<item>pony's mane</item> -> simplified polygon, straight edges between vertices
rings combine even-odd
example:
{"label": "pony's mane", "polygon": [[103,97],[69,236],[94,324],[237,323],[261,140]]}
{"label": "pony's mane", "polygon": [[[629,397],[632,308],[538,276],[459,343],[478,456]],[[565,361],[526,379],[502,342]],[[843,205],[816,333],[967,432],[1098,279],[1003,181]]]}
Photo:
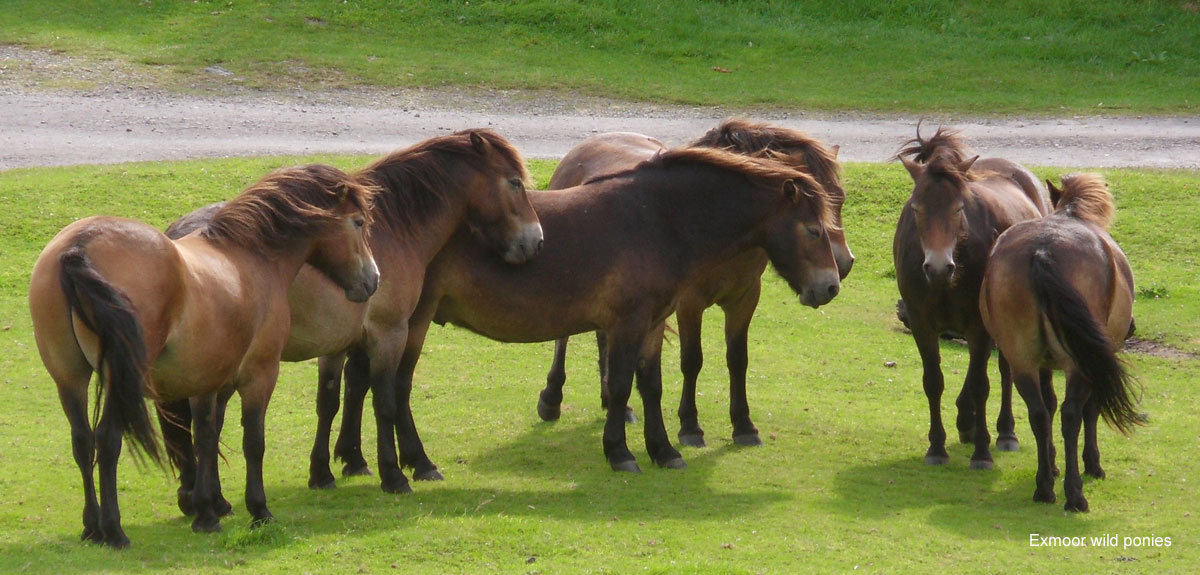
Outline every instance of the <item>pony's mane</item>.
{"label": "pony's mane", "polygon": [[965,184],[969,182],[978,181],[981,177],[980,173],[969,169],[964,172],[959,167],[963,159],[957,150],[942,149],[934,150],[932,155],[925,164],[925,172],[929,177],[946,179],[958,184]]}
{"label": "pony's mane", "polygon": [[1105,180],[1101,174],[1083,173],[1063,176],[1061,194],[1056,206],[1055,212],[1086,221],[1105,229],[1109,228],[1115,217],[1114,202]]}
{"label": "pony's mane", "polygon": [[920,163],[930,163],[937,154],[945,154],[951,157],[956,164],[972,156],[973,152],[965,143],[960,136],[961,130],[940,126],[933,136],[927,139],[922,138],[920,134],[920,125],[918,124],[916,137],[905,142],[900,150],[895,154],[894,159],[908,157],[913,161]]}
{"label": "pony's mane", "polygon": [[[474,169],[484,172],[513,168],[518,171],[523,181],[528,181],[528,174],[519,151],[506,139],[491,129],[462,130],[449,135],[431,138],[406,148],[395,151],[365,167],[354,176],[361,181],[369,182],[382,189],[376,200],[376,210],[395,231],[407,231],[435,216],[449,201],[444,191],[459,185],[455,174],[447,170],[447,156],[462,159]],[[495,161],[474,145],[471,135],[477,135],[493,150],[499,161]]]}
{"label": "pony's mane", "polygon": [[745,118],[728,118],[690,145],[694,147],[705,147],[720,148],[756,157],[775,157],[779,159],[797,154],[802,156],[804,168],[826,187],[826,191],[835,196],[844,196],[840,182],[840,167],[833,152],[822,143],[801,131],[752,121]]}
{"label": "pony's mane", "polygon": [[645,167],[669,168],[678,165],[704,165],[739,174],[764,191],[779,193],[786,181],[791,180],[803,191],[811,192],[811,196],[802,193],[817,203],[813,207],[820,223],[827,228],[837,227],[829,193],[810,175],[781,162],[768,158],[756,158],[715,148],[701,147],[686,147],[661,152],[640,164],[631,171],[636,171]]}
{"label": "pony's mane", "polygon": [[377,191],[374,187],[361,184],[337,168],[322,163],[274,170],[221,207],[201,233],[202,237],[255,249],[269,256],[276,256],[284,252],[299,238],[320,234],[326,226],[346,214],[344,206],[348,205],[362,213],[369,223],[371,205]]}

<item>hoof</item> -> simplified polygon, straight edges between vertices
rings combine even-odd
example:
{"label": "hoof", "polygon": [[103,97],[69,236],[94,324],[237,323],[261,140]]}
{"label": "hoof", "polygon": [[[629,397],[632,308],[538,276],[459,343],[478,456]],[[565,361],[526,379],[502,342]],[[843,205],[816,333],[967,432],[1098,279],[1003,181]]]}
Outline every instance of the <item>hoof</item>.
{"label": "hoof", "polygon": [[1064,506],[1064,510],[1070,512],[1078,512],[1085,513],[1089,511],[1088,501],[1081,496],[1075,502],[1069,496],[1068,500]]}
{"label": "hoof", "polygon": [[613,462],[610,464],[612,469],[619,472],[626,472],[638,474],[642,472],[635,460],[628,460],[621,462]]}
{"label": "hoof", "polygon": [[547,422],[556,421],[561,417],[561,407],[558,405],[553,405],[548,404],[543,400],[540,397],[537,406],[537,411],[539,416],[542,420]]}
{"label": "hoof", "polygon": [[98,529],[90,528],[85,527],[80,536],[81,541],[89,541],[95,543],[104,543],[104,536],[102,531]]}
{"label": "hoof", "polygon": [[973,470],[989,470],[993,469],[994,464],[992,460],[978,460],[972,459],[969,464],[969,468]]}
{"label": "hoof", "polygon": [[637,423],[638,419],[632,408],[627,406],[625,409],[625,414],[624,419],[627,424],[632,424]]}
{"label": "hoof", "polygon": [[1033,499],[1035,502],[1051,504],[1056,502],[1056,495],[1052,492],[1044,493],[1036,490]]}
{"label": "hoof", "polygon": [[223,517],[232,514],[233,510],[231,503],[221,495],[214,503],[213,506],[214,511],[218,517]]}
{"label": "hoof", "polygon": [[659,467],[670,469],[683,469],[687,467],[685,460],[681,457],[674,457],[662,462],[658,462]]}
{"label": "hoof", "polygon": [[406,481],[398,482],[392,484],[386,483],[381,483],[381,488],[385,493],[400,494],[405,494],[410,493],[413,491],[410,484]]}
{"label": "hoof", "polygon": [[1089,469],[1085,467],[1084,474],[1091,477],[1098,479],[1103,479],[1107,476],[1105,472],[1101,467],[1097,467],[1093,469]]}
{"label": "hoof", "polygon": [[262,527],[269,523],[274,521],[274,516],[268,510],[261,517],[257,517],[251,522],[250,529],[256,529]]}
{"label": "hoof", "polygon": [[943,465],[949,463],[949,455],[926,455],[924,462],[926,466]]}
{"label": "hoof", "polygon": [[417,481],[443,481],[444,479],[443,475],[435,468],[428,470],[413,473],[413,479]]}
{"label": "hoof", "polygon": [[118,533],[117,535],[110,537],[105,537],[103,542],[105,546],[115,549],[125,549],[129,548],[131,543],[128,537],[123,533]]}
{"label": "hoof", "polygon": [[1007,452],[1014,452],[1019,451],[1019,441],[1014,437],[1009,437],[1007,438],[997,438],[995,446],[997,450]]}
{"label": "hoof", "polygon": [[343,468],[342,473],[344,477],[361,476],[372,476],[373,474],[369,466],[364,463],[362,464],[346,464]]}
{"label": "hoof", "polygon": [[706,447],[706,443],[702,434],[686,434],[680,433],[678,437],[680,444],[686,446],[700,448]]}
{"label": "hoof", "polygon": [[960,443],[967,444],[974,443],[974,431],[972,430],[964,431],[959,429],[959,439]]}
{"label": "hoof", "polygon": [[201,521],[197,519],[193,521],[192,528],[193,532],[198,533],[216,533],[222,530],[219,520],[207,521]]}
{"label": "hoof", "polygon": [[308,483],[308,487],[313,490],[325,490],[334,489],[336,486],[336,481],[331,477],[327,478],[323,478],[319,479],[311,477]]}
{"label": "hoof", "polygon": [[191,516],[195,515],[195,509],[192,500],[192,491],[180,489],[177,493],[177,505],[181,512],[185,516]]}
{"label": "hoof", "polygon": [[754,432],[755,433],[739,434],[733,435],[733,440],[737,445],[754,447],[764,445],[758,433]]}

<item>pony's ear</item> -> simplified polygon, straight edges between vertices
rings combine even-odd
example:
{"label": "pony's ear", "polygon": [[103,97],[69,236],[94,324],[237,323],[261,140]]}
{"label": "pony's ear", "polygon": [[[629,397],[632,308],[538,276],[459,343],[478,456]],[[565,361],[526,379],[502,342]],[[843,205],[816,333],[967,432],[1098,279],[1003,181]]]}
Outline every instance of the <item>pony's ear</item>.
{"label": "pony's ear", "polygon": [[805,177],[801,178],[794,178],[786,180],[783,185],[783,192],[786,198],[793,203],[798,203],[802,197],[811,199],[817,197],[821,190],[820,184],[810,177]]}
{"label": "pony's ear", "polygon": [[485,156],[489,154],[491,147],[489,143],[476,131],[472,131],[470,134],[470,140],[473,147],[478,153]]}
{"label": "pony's ear", "polygon": [[1057,207],[1062,195],[1061,190],[1054,185],[1048,178],[1046,182],[1049,191],[1052,207]]}
{"label": "pony's ear", "polygon": [[901,157],[900,161],[908,171],[914,182],[918,180],[924,172],[924,166],[905,157]]}
{"label": "pony's ear", "polygon": [[975,162],[979,159],[979,155],[975,156],[959,163],[957,167],[962,174],[968,172]]}
{"label": "pony's ear", "polygon": [[832,159],[836,160],[839,152],[840,150],[840,145],[835,145],[830,148],[830,154],[832,158]]}

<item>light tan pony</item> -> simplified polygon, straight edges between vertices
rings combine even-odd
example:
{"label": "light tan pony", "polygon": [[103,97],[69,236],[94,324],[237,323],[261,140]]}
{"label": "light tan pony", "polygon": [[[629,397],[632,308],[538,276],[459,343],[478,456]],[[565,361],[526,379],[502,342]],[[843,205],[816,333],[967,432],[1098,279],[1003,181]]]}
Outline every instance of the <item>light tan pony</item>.
{"label": "light tan pony", "polygon": [[[65,227],[45,248],[33,268],[29,298],[35,337],[43,362],[54,381],[72,431],[73,456],[82,474],[85,500],[82,538],[122,549],[130,544],[121,524],[115,473],[125,434],[156,463],[161,463],[160,447],[143,396],[165,401],[189,398],[195,420],[200,479],[192,498],[198,511],[193,530],[214,531],[221,526],[210,502],[215,488],[218,435],[221,423],[218,397],[237,391],[241,397],[247,477],[246,504],[256,525],[271,518],[262,484],[265,412],[277,378],[280,355],[289,334],[288,287],[306,262],[319,270],[354,301],[366,301],[378,286],[379,274],[366,238],[374,191],[330,166],[313,165],[276,171],[250,187],[215,214],[212,226],[174,242],[148,224],[114,217],[89,217]],[[95,430],[88,418],[88,391],[93,372],[99,372]],[[100,470],[100,501],[96,495],[92,470],[98,458]]]}
{"label": "light tan pony", "polygon": [[1064,177],[1062,191],[1050,187],[1056,210],[1051,216],[1014,225],[997,239],[983,281],[979,303],[983,321],[1008,362],[1017,390],[1026,402],[1038,449],[1035,501],[1054,502],[1055,457],[1051,439],[1052,407],[1043,400],[1049,379],[1039,380],[1039,370],[1064,369],[1067,382],[1061,413],[1066,466],[1064,485],[1068,511],[1088,511],[1078,464],[1078,438],[1081,422],[1085,428],[1084,472],[1096,478],[1103,477],[1096,440],[1096,425],[1099,415],[1123,433],[1143,422],[1132,394],[1132,380],[1115,353],[1130,328],[1134,288],[1131,270],[1124,254],[1106,230],[1113,220],[1113,200],[1102,177],[1092,173]]}

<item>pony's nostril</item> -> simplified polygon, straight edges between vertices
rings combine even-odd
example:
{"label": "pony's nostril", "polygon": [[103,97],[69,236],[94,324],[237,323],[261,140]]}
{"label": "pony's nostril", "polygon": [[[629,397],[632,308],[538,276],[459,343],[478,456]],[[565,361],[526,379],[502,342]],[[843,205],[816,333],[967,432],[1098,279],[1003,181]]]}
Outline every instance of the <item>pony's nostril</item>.
{"label": "pony's nostril", "polygon": [[542,249],[544,244],[544,240],[543,239],[539,239],[536,248],[535,253],[540,252]]}
{"label": "pony's nostril", "polygon": [[830,298],[834,297],[839,293],[840,289],[840,284],[831,284],[828,289],[829,294]]}
{"label": "pony's nostril", "polygon": [[947,264],[947,273],[952,274],[953,274],[956,268],[956,264],[952,262],[951,262]]}
{"label": "pony's nostril", "polygon": [[931,275],[932,271],[932,265],[928,263],[924,263],[923,266],[923,270],[926,275]]}

